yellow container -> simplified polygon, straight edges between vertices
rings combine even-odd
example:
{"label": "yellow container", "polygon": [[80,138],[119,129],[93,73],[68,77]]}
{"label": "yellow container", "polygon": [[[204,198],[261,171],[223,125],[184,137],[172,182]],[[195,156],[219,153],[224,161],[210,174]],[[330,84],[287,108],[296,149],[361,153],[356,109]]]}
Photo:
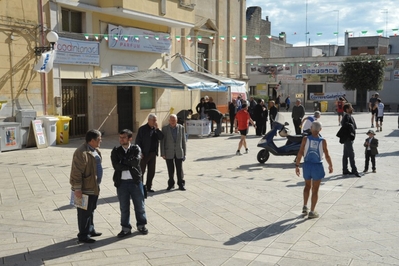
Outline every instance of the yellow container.
{"label": "yellow container", "polygon": [[321,109],[320,107],[321,110],[319,111],[323,112],[327,112],[328,106],[328,102],[326,101],[321,101],[320,103]]}
{"label": "yellow container", "polygon": [[69,123],[73,119],[67,116],[58,116],[57,127],[57,132],[56,143],[57,145],[68,144],[69,142]]}

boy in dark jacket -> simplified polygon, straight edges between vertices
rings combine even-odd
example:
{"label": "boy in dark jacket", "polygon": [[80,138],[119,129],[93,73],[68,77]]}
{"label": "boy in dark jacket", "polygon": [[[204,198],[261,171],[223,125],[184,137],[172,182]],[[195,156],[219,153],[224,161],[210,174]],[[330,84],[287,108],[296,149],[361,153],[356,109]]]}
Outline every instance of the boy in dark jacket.
{"label": "boy in dark jacket", "polygon": [[375,138],[375,134],[373,130],[369,130],[366,134],[368,135],[368,137],[365,141],[364,145],[365,149],[365,167],[363,172],[366,173],[368,172],[369,165],[369,161],[371,158],[372,168],[372,172],[376,174],[376,166],[375,157],[378,153],[378,148],[377,150],[378,144],[378,139]]}

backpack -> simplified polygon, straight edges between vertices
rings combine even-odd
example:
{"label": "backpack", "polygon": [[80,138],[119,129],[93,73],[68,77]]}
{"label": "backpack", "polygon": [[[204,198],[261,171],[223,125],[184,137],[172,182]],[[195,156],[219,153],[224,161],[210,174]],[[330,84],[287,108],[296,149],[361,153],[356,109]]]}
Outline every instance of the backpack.
{"label": "backpack", "polygon": [[312,136],[308,136],[307,139],[305,146],[305,153],[304,160],[305,162],[314,163],[321,163],[322,161],[323,152],[321,144],[323,140],[323,138],[313,138]]}

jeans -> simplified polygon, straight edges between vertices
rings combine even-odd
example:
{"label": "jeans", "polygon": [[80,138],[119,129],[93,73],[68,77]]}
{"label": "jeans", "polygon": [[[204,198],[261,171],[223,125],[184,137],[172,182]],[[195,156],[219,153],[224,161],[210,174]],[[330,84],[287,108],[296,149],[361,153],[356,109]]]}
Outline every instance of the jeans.
{"label": "jeans", "polygon": [[343,172],[349,171],[348,170],[348,157],[349,159],[350,165],[352,169],[352,173],[358,173],[357,168],[355,164],[355,156],[353,146],[353,141],[352,141],[348,138],[344,143],[342,163],[343,168]]}
{"label": "jeans", "polygon": [[132,199],[134,207],[135,214],[136,220],[136,226],[142,226],[147,224],[147,220],[145,211],[143,186],[141,182],[137,183],[132,180],[122,180],[120,185],[117,189],[118,200],[120,204],[121,218],[121,222],[122,230],[126,232],[127,231],[131,231],[132,227],[130,223],[130,199]]}
{"label": "jeans", "polygon": [[[215,135],[219,135],[221,134],[222,124],[223,117],[219,119],[221,120],[220,121],[216,121],[217,123],[217,127],[215,131]],[[212,124],[213,126],[213,122],[212,120]]]}
{"label": "jeans", "polygon": [[88,195],[88,205],[87,210],[81,209],[82,208],[77,208],[77,212],[78,226],[79,231],[78,236],[77,234],[79,240],[84,240],[90,237],[90,233],[94,231],[94,227],[93,218],[94,212],[97,206],[98,195]]}
{"label": "jeans", "polygon": [[147,173],[146,186],[147,190],[151,189],[152,187],[152,182],[155,175],[156,161],[156,153],[154,152],[149,152],[149,154],[143,157],[141,161],[140,160],[140,165],[142,172],[143,179],[146,169],[147,165],[148,166]]}
{"label": "jeans", "polygon": [[168,185],[170,187],[174,186],[175,183],[174,178],[174,172],[176,166],[177,178],[177,183],[179,187],[183,186],[185,185],[184,176],[182,165],[183,163],[183,159],[177,159],[176,157],[173,159],[166,159],[166,162],[169,176]]}

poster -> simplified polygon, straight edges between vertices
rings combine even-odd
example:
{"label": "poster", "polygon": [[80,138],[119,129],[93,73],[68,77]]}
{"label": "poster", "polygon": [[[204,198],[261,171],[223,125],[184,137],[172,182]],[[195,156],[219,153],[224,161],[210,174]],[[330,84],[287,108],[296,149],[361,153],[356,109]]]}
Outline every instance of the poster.
{"label": "poster", "polygon": [[17,145],[16,138],[16,127],[7,127],[5,128],[6,140],[5,145],[9,147],[15,146]]}

